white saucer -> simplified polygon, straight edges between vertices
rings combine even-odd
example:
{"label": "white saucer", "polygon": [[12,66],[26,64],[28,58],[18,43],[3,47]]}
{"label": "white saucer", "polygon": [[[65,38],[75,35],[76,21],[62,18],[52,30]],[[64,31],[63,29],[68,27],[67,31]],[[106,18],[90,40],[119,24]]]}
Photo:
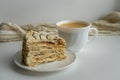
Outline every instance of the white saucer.
{"label": "white saucer", "polygon": [[67,51],[66,55],[67,53],[67,58],[64,60],[52,62],[43,64],[38,65],[40,66],[34,67],[30,67],[26,66],[21,63],[21,52],[23,51],[18,51],[15,55],[13,59],[16,65],[24,69],[32,71],[43,72],[55,71],[64,69],[69,67],[73,64],[71,63],[74,63],[76,59],[76,54],[71,51],[67,49],[66,53]]}

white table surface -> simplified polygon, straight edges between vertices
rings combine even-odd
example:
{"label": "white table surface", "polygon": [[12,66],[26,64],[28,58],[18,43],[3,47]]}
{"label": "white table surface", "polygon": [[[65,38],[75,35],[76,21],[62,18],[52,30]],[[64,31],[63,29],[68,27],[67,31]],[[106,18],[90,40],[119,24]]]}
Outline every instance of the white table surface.
{"label": "white table surface", "polygon": [[60,71],[56,72],[52,72],[40,73],[27,71],[20,68],[15,65],[12,60],[13,57],[16,52],[21,49],[22,42],[14,42],[4,43],[0,43],[0,80],[120,80],[120,36],[100,36],[92,42],[87,44],[81,51],[80,53],[77,53],[77,59],[75,63],[67,69]]}

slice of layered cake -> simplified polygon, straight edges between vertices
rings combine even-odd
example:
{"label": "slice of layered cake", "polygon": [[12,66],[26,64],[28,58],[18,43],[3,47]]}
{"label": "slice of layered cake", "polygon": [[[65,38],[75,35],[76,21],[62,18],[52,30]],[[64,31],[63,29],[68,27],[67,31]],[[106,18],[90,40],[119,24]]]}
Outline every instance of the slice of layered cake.
{"label": "slice of layered cake", "polygon": [[23,40],[22,56],[22,62],[24,65],[32,67],[35,66],[39,65],[39,64],[51,62],[65,59],[67,57],[66,54],[66,44],[64,39],[58,36],[58,35],[51,32],[49,32],[41,31],[39,32],[31,30],[27,32]]}

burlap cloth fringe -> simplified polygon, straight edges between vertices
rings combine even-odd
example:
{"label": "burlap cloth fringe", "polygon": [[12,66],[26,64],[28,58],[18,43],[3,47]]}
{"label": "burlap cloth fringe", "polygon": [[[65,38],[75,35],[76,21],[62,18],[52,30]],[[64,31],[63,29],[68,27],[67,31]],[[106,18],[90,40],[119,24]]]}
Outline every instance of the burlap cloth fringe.
{"label": "burlap cloth fringe", "polygon": [[111,13],[107,15],[100,19],[93,22],[93,26],[97,28],[99,32],[99,35],[109,35],[111,36],[115,35],[113,36],[120,35],[120,12],[114,12],[112,13]]}

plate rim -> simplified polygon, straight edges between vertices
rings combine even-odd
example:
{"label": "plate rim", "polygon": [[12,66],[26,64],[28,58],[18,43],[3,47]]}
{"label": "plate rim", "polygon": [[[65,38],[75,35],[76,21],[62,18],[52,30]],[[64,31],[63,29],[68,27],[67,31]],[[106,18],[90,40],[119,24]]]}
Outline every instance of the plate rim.
{"label": "plate rim", "polygon": [[[54,69],[47,70],[49,69],[45,70],[38,70],[38,68],[36,67],[29,67],[24,65],[17,60],[16,59],[17,56],[21,54],[22,50],[17,51],[13,57],[13,62],[19,67],[26,70],[40,72],[48,72],[57,71],[65,69],[69,67],[75,62],[77,58],[76,53],[75,54],[72,50],[68,49],[66,50],[69,51],[73,54],[71,55],[74,55],[74,57],[73,61],[68,64],[65,66],[60,68]],[[70,53],[65,53],[68,54]],[[51,61],[51,63],[52,63],[52,62]],[[43,63],[43,65],[44,65],[44,64]]]}

